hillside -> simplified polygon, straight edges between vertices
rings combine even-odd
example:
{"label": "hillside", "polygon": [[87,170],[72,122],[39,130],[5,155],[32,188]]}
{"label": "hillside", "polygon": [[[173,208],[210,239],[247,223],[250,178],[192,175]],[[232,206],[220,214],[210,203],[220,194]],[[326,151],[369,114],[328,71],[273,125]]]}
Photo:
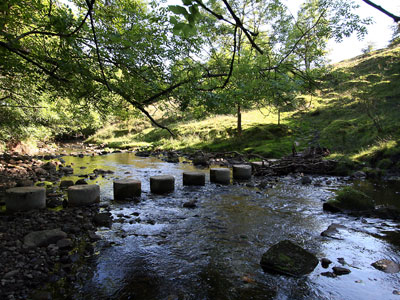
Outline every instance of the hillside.
{"label": "hillside", "polygon": [[236,120],[235,116],[216,116],[201,120],[167,123],[177,136],[171,137],[166,131],[152,127],[147,120],[132,120],[113,124],[104,128],[91,137],[87,142],[103,143],[110,147],[133,148],[144,147],[154,149],[168,149],[183,150],[202,149],[210,151],[227,151],[234,150],[255,153],[267,157],[274,158],[289,154],[295,142],[298,151],[312,145],[320,145],[330,149],[332,157],[341,157],[348,158],[355,162],[368,162],[372,167],[391,168],[399,168],[400,148],[400,63],[400,46],[376,51],[334,65],[328,75],[321,79],[319,90],[312,96],[302,96],[307,104],[301,111],[283,113],[280,126],[276,125],[278,118],[276,114],[264,109],[248,111],[243,114],[243,133],[240,138],[235,135]]}

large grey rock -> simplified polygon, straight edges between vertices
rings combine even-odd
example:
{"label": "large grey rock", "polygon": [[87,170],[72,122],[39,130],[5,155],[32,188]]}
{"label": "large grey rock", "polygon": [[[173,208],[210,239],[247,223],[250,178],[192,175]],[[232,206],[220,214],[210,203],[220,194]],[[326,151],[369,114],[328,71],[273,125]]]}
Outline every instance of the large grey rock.
{"label": "large grey rock", "polygon": [[228,184],[230,183],[230,169],[226,168],[211,168],[210,171],[210,181],[215,183]]}
{"label": "large grey rock", "polygon": [[234,179],[243,180],[247,180],[251,178],[252,173],[252,169],[251,165],[233,165],[233,177]]}
{"label": "large grey rock", "polygon": [[134,197],[140,197],[141,193],[141,181],[129,179],[123,179],[121,180],[117,180],[113,182],[113,183],[114,200],[120,200],[131,199]]}
{"label": "large grey rock", "polygon": [[51,229],[53,230],[48,230],[36,231],[29,233],[24,237],[24,245],[27,247],[38,247],[47,246],[50,244],[54,244],[58,242],[58,241],[67,237],[67,234],[59,229]]}
{"label": "large grey rock", "polygon": [[174,191],[175,179],[173,176],[166,175],[162,175],[160,176],[154,176],[150,177],[150,188],[152,193],[159,194],[169,193]]}
{"label": "large grey rock", "polygon": [[183,185],[196,186],[204,186],[205,184],[205,173],[201,172],[184,172],[183,175]]}
{"label": "large grey rock", "polygon": [[34,209],[42,209],[46,207],[46,192],[45,188],[41,187],[36,187],[19,187],[8,189],[6,192],[6,197],[5,202],[7,211],[15,212],[16,211],[28,211]]}
{"label": "large grey rock", "polygon": [[97,185],[76,185],[68,188],[68,206],[86,206],[100,201],[100,187]]}
{"label": "large grey rock", "polygon": [[315,255],[305,250],[299,246],[288,240],[284,240],[272,246],[267,252],[263,254],[260,264],[265,271],[274,272],[287,275],[294,276],[299,276],[307,274],[312,272],[318,264],[319,262]]}

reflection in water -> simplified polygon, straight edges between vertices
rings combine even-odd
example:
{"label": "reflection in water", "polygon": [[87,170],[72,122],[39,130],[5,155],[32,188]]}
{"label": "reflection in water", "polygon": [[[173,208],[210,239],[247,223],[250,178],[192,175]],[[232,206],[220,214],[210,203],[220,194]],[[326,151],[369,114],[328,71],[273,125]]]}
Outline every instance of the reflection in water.
{"label": "reflection in water", "polygon": [[[276,187],[265,190],[247,186],[243,183],[223,186],[208,183],[203,187],[182,187],[182,172],[196,170],[193,166],[186,164],[169,164],[153,158],[139,158],[127,153],[81,158],[66,157],[67,164],[73,163],[77,175],[90,173],[95,169],[114,170],[114,174],[92,180],[101,186],[103,201],[110,202],[113,216],[115,221],[111,230],[102,229],[98,232],[103,238],[103,242],[99,242],[100,253],[91,266],[93,277],[71,292],[70,298],[77,299],[310,299],[399,299],[393,292],[399,285],[398,274],[386,274],[373,268],[370,263],[383,258],[388,258],[396,261],[400,244],[398,238],[384,240],[380,236],[397,236],[397,224],[374,219],[362,219],[341,215],[327,214],[322,211],[322,202],[331,197],[339,184],[335,178],[329,178],[333,185],[320,187],[300,185],[298,178],[282,177]],[[319,258],[327,257],[333,261],[332,266],[341,266],[337,258],[344,258],[346,265],[352,272],[348,275],[330,279],[319,274],[328,270],[319,265],[310,275],[299,278],[264,273],[259,264],[261,256],[269,247],[284,239],[290,239],[312,252]],[[116,203],[112,201],[112,180],[120,178],[133,178],[142,180],[143,194],[139,203]],[[149,177],[160,173],[172,175],[177,179],[175,193],[164,196],[150,194]],[[338,223],[346,226],[338,240],[321,237],[320,233],[333,223]],[[197,209],[183,208],[183,203],[196,199]],[[105,242],[113,242],[111,247]]]}

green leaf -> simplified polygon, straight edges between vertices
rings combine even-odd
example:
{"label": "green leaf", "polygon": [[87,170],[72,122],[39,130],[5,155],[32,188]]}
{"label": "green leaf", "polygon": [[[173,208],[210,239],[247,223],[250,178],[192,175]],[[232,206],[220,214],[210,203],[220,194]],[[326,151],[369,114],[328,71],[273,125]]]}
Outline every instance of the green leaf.
{"label": "green leaf", "polygon": [[184,7],[176,5],[172,5],[168,6],[169,10],[174,13],[177,14],[181,14],[185,16],[187,16],[189,14],[187,10]]}
{"label": "green leaf", "polygon": [[182,0],[183,4],[186,5],[192,5],[192,0]]}

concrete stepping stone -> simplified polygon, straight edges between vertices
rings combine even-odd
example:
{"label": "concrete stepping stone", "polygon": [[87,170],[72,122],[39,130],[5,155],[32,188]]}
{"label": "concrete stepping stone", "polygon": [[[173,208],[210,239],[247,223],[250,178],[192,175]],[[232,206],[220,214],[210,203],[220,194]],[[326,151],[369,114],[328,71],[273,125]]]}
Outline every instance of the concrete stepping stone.
{"label": "concrete stepping stone", "polygon": [[113,182],[114,200],[122,200],[131,199],[134,197],[140,197],[141,195],[141,181],[137,180],[129,179],[120,179],[122,180],[117,180]]}
{"label": "concrete stepping stone", "polygon": [[87,206],[100,201],[100,187],[97,185],[76,185],[68,188],[68,206]]}
{"label": "concrete stepping stone", "polygon": [[174,176],[166,175],[162,175],[158,176],[154,176],[150,177],[150,189],[152,193],[159,194],[163,194],[173,192],[175,187],[175,180]]}
{"label": "concrete stepping stone", "polygon": [[231,183],[230,182],[230,169],[226,168],[211,168],[210,171],[210,181],[214,183],[227,184]]}
{"label": "concrete stepping stone", "polygon": [[42,209],[46,207],[46,189],[42,187],[31,186],[33,187],[17,187],[6,190],[6,195],[7,195],[5,200],[6,206],[7,211],[15,212],[20,211],[28,211],[34,209]]}
{"label": "concrete stepping stone", "polygon": [[205,184],[205,173],[201,172],[184,172],[183,175],[183,185],[192,186],[204,186]]}
{"label": "concrete stepping stone", "polygon": [[235,179],[242,180],[246,180],[251,179],[252,172],[252,168],[251,165],[233,165],[233,178]]}

